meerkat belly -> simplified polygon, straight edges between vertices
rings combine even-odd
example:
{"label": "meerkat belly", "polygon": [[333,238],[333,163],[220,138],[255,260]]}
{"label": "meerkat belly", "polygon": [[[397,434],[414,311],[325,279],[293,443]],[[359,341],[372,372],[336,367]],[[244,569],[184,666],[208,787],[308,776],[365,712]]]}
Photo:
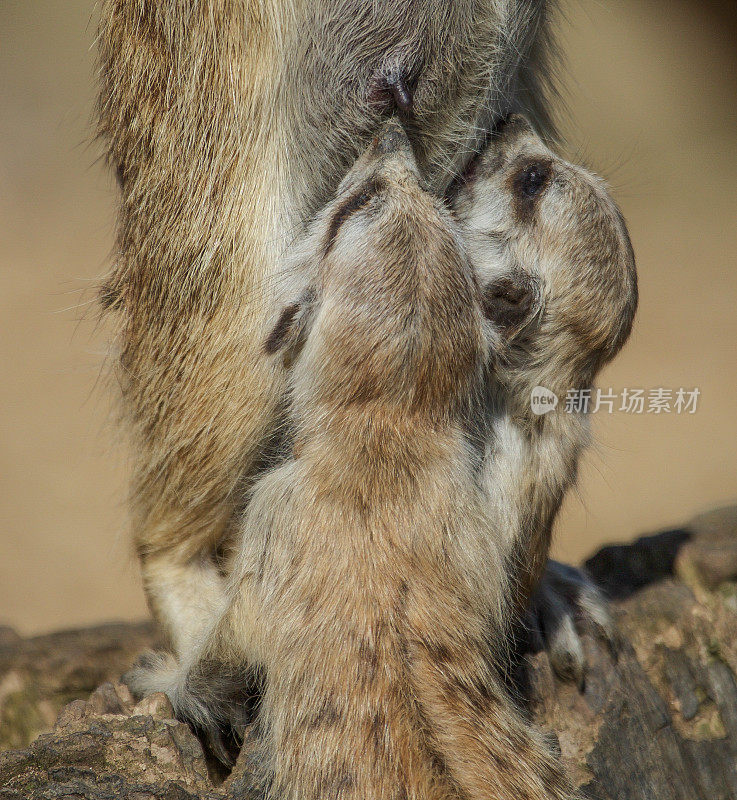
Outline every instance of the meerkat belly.
{"label": "meerkat belly", "polygon": [[[265,503],[256,497],[252,509],[256,514],[261,507],[279,508],[265,546],[249,567],[261,611],[261,633],[267,662],[277,674],[287,662],[290,671],[300,662],[305,673],[313,673],[311,680],[332,682],[348,691],[358,683],[382,675],[387,687],[400,679],[409,642],[435,640],[450,648],[462,641],[464,646],[487,646],[491,620],[498,619],[505,600],[504,558],[476,486],[460,477],[445,481],[445,486],[416,487],[418,503],[370,510],[343,502],[315,504],[315,489],[303,484],[285,493],[273,494],[280,481],[278,476],[270,478],[272,490]],[[285,466],[281,475],[299,483],[297,467]],[[440,469],[435,474],[451,475],[458,470]]]}

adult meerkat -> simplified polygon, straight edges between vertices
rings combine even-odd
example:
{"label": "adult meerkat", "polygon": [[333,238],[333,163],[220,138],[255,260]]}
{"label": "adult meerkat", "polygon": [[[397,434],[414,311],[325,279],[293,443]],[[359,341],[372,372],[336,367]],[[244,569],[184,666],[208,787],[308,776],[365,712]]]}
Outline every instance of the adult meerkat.
{"label": "adult meerkat", "polygon": [[264,357],[261,346],[279,279],[276,263],[300,225],[327,200],[390,108],[399,107],[423,172],[434,191],[441,193],[466,163],[497,118],[513,103],[546,124],[544,83],[547,77],[548,3],[538,0],[440,0],[356,2],[352,0],[203,0],[199,2],[103,0],[99,37],[101,81],[98,123],[122,189],[116,265],[101,294],[103,305],[118,315],[123,415],[132,435],[132,527],[150,607],[178,652],[185,652],[221,597],[223,564],[217,565],[214,552],[228,538],[245,488],[254,480],[269,448],[287,379],[280,361]]}
{"label": "adult meerkat", "polygon": [[561,401],[553,411],[535,415],[530,398],[535,387],[544,387],[564,401],[568,390],[590,390],[597,372],[615,356],[628,338],[637,306],[637,284],[634,255],[622,215],[599,178],[551,153],[523,116],[514,115],[500,124],[488,146],[470,165],[457,186],[452,202],[470,259],[482,285],[486,313],[506,335],[508,348],[493,377],[484,416],[488,422],[482,480],[496,520],[495,530],[504,532],[511,550],[510,573],[516,576],[517,610],[523,610],[538,586],[547,564],[549,574],[536,599],[554,667],[581,680],[585,661],[570,612],[554,594],[556,581],[562,586],[561,593],[578,592],[578,602],[607,636],[613,636],[612,623],[596,588],[569,568],[548,561],[552,526],[565,493],[575,480],[579,456],[590,440],[588,414],[570,412]]}
{"label": "adult meerkat", "polygon": [[170,673],[140,670],[127,678],[136,690],[166,689],[179,715],[218,737],[221,724],[233,720],[233,702],[250,670],[259,669],[264,681],[250,763],[256,795],[271,798],[413,798],[427,800],[567,800],[573,797],[558,759],[510,702],[499,675],[511,593],[506,566],[514,543],[498,531],[478,475],[479,455],[471,429],[473,403],[484,389],[488,365],[500,340],[484,315],[483,298],[449,210],[421,186],[420,174],[403,128],[392,123],[346,176],[335,198],[313,223],[292,268],[306,288],[294,290],[266,340],[266,351],[290,363],[291,455],[255,483],[240,528],[227,606],[194,652]]}

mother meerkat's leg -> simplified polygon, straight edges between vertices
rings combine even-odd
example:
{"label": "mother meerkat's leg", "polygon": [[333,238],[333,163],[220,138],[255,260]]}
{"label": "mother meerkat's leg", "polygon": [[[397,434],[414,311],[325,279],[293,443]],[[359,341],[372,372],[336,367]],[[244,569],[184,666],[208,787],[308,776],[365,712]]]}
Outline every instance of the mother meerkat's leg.
{"label": "mother meerkat's leg", "polygon": [[[203,737],[214,755],[225,764],[233,764],[233,756],[226,742],[227,733],[232,730],[240,738],[251,719],[251,708],[259,690],[256,666],[260,660],[257,645],[257,621],[253,615],[254,605],[247,579],[234,591],[232,587],[217,599],[197,637],[178,659],[164,651],[144,653],[122,679],[137,698],[163,691],[169,698],[177,718],[191,724]],[[223,600],[226,594],[231,600]]]}
{"label": "mother meerkat's leg", "polygon": [[117,262],[101,296],[104,305],[117,312],[120,323],[120,377],[124,417],[133,435],[132,526],[150,605],[178,652],[190,646],[221,591],[219,571],[211,556],[229,526],[242,480],[257,460],[283,387],[280,374],[262,353],[264,311],[284,230],[279,199],[281,134],[273,122],[278,65],[279,22],[273,14],[260,13],[261,3],[225,2],[140,4],[131,0],[110,0],[104,5],[99,39],[102,76],[100,130],[108,142],[110,160],[117,168],[122,191]]}

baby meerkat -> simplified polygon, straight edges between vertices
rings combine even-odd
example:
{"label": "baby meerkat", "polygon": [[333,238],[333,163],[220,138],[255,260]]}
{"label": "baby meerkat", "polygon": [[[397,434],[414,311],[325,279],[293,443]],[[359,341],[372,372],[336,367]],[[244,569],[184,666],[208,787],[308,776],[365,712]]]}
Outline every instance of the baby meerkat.
{"label": "baby meerkat", "polygon": [[[599,178],[551,153],[520,114],[501,122],[485,149],[474,162],[454,195],[453,204],[469,257],[481,284],[485,313],[503,333],[508,345],[506,357],[493,372],[488,400],[486,443],[482,480],[494,512],[494,530],[502,532],[511,555],[509,563],[519,612],[525,608],[546,567],[553,523],[565,493],[575,480],[579,457],[589,440],[588,414],[571,412],[562,401],[550,412],[536,415],[530,399],[534,389],[543,387],[564,401],[568,390],[589,390],[598,371],[619,352],[629,335],[637,305],[637,282],[633,252],[622,215]],[[611,622],[596,589],[570,569],[551,561],[538,604],[554,668],[581,680],[585,661],[570,613],[558,604],[549,588],[559,582],[580,594],[578,603],[608,636],[612,635]]]}
{"label": "baby meerkat", "polygon": [[293,274],[303,277],[267,337],[266,351],[290,364],[292,449],[285,462],[264,474],[255,484],[241,524],[227,604],[197,648],[179,665],[140,668],[127,678],[136,692],[167,691],[179,716],[194,723],[217,742],[221,728],[239,720],[235,699],[254,669],[262,676],[263,686],[251,756],[256,794],[271,798],[408,798],[428,800],[565,800],[573,796],[558,758],[510,701],[499,674],[510,611],[508,565],[515,542],[496,527],[478,471],[482,453],[474,446],[472,419],[502,338],[485,316],[482,293],[449,210],[423,187],[408,139],[400,126],[393,122],[349,171],[335,198],[316,218],[303,242]]}

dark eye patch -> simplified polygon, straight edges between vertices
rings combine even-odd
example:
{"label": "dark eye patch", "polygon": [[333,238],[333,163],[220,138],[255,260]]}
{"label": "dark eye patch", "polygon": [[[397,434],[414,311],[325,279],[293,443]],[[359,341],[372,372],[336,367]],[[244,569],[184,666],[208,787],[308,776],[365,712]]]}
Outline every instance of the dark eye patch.
{"label": "dark eye patch", "polygon": [[532,310],[536,296],[535,287],[528,275],[505,276],[496,280],[484,288],[482,299],[483,310],[486,317],[505,330],[510,331],[524,322]]}
{"label": "dark eye patch", "polygon": [[274,354],[283,349],[298,348],[306,335],[307,328],[313,313],[317,295],[313,287],[307,287],[298,300],[286,306],[264,343],[264,349],[267,354]]}
{"label": "dark eye patch", "polygon": [[367,205],[370,201],[384,186],[375,178],[370,178],[334,212],[325,239],[323,254],[327,255],[334,244],[339,230],[343,223],[354,213]]}
{"label": "dark eye patch", "polygon": [[267,338],[264,347],[266,354],[273,354],[282,348],[287,337],[290,332],[296,316],[300,309],[300,303],[296,302],[289,305],[284,309],[275,326]]}
{"label": "dark eye patch", "polygon": [[520,220],[529,221],[533,213],[536,202],[549,186],[552,180],[553,174],[552,164],[546,160],[534,160],[525,162],[516,169],[512,179],[512,188],[516,213]]}

